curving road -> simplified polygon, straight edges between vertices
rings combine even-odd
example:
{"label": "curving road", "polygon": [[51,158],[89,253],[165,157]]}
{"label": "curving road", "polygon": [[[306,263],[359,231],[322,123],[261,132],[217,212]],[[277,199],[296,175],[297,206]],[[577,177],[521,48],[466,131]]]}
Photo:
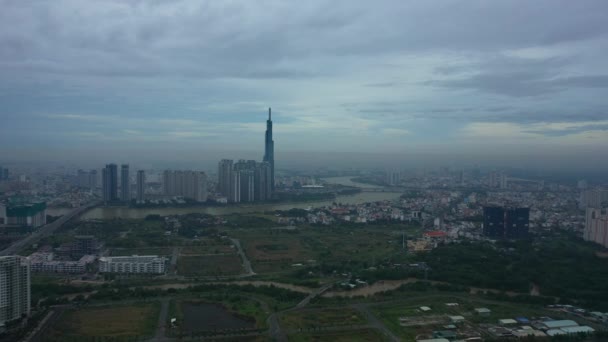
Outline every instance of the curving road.
{"label": "curving road", "polygon": [[314,291],[294,307],[294,309],[298,309],[303,307],[309,304],[311,300],[320,295],[329,289],[333,287],[333,285],[337,282],[331,282],[333,283],[329,283]]}

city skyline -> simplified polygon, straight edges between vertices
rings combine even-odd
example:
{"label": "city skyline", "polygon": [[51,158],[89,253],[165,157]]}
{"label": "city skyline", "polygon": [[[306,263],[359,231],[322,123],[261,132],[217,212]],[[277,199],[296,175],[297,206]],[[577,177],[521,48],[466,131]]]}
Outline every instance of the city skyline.
{"label": "city skyline", "polygon": [[0,0],[0,271],[0,342],[242,340],[295,341],[435,341],[562,340],[587,342],[608,340],[608,125],[608,2],[604,0],[425,0],[252,1],[171,0],[34,1]]}
{"label": "city skyline", "polygon": [[[4,104],[0,114],[9,124],[0,129],[0,153],[9,160],[91,158],[117,152],[150,159],[158,150],[165,159],[175,158],[175,151],[198,149],[198,154],[212,154],[215,150],[240,151],[257,143],[262,129],[255,118],[266,102],[278,107],[282,153],[324,153],[329,145],[335,153],[412,153],[427,150],[442,157],[460,153],[486,157],[498,148],[509,155],[525,149],[528,159],[589,156],[608,148],[606,105],[602,95],[607,85],[608,66],[604,57],[608,44],[606,4],[600,1],[573,2],[569,1],[507,2],[503,3],[453,2],[406,4],[388,1],[372,6],[365,2],[331,3],[317,1],[285,7],[275,4],[175,2],[143,5],[136,2],[83,4],[67,1],[63,3],[4,4],[0,53],[0,98]],[[72,13],[79,12],[90,25],[83,25]],[[186,19],[165,21],[164,17],[179,17],[187,13]],[[560,8],[546,16],[546,8]]]}

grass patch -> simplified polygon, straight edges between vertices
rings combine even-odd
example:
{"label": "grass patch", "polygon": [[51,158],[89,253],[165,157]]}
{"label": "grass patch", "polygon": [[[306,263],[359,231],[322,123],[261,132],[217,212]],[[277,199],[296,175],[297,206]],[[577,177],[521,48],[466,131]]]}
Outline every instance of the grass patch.
{"label": "grass patch", "polygon": [[375,330],[369,329],[363,329],[361,330],[342,332],[334,332],[306,334],[302,333],[293,334],[288,336],[288,341],[299,342],[315,341],[340,342],[350,342],[385,341],[387,340],[382,334]]}
{"label": "grass patch", "polygon": [[220,255],[198,256],[180,256],[177,263],[177,270],[178,274],[186,276],[209,276],[232,275],[240,274],[244,271],[240,257],[235,254],[233,255]]}
{"label": "grass patch", "polygon": [[205,245],[191,246],[185,246],[180,249],[180,255],[190,255],[213,254],[228,254],[235,253],[235,249],[232,244],[203,244]]}
{"label": "grass patch", "polygon": [[401,248],[402,234],[404,230],[410,236],[417,234],[411,227],[404,225],[379,225],[375,226],[345,227],[337,226],[325,227],[303,226],[291,231],[285,231],[269,229],[253,230],[249,229],[229,230],[227,233],[240,239],[245,251],[252,263],[254,269],[258,274],[269,273],[288,273],[293,271],[292,264],[300,263],[305,266],[326,265],[332,270],[349,271],[365,269],[371,266],[386,262],[402,263],[406,255]]}
{"label": "grass patch", "polygon": [[161,304],[156,302],[153,303],[143,303],[125,306],[106,306],[67,311],[62,317],[57,325],[51,328],[48,335],[49,339],[55,341],[74,340],[98,337],[131,338],[139,338],[152,336],[155,331]]}
{"label": "grass patch", "polygon": [[280,318],[282,325],[289,329],[310,328],[329,326],[356,325],[366,324],[366,320],[359,311],[349,308],[329,308],[325,309],[313,309],[287,312],[281,315]]}
{"label": "grass patch", "polygon": [[121,256],[142,255],[150,255],[167,256],[172,254],[172,249],[165,247],[152,247],[148,248],[138,248],[116,249],[111,249],[111,256]]}

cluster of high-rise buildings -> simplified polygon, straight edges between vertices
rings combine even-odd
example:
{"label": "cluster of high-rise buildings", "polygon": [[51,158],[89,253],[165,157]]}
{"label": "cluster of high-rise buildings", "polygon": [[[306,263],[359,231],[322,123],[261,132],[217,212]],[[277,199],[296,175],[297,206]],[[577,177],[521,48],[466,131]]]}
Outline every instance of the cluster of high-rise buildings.
{"label": "cluster of high-rise buildings", "polygon": [[[165,196],[179,196],[201,202],[207,201],[207,175],[203,172],[197,171],[179,170],[175,171],[171,170],[165,170],[163,173],[163,191]],[[138,172],[138,181],[140,176]],[[141,177],[145,177],[142,173]],[[138,192],[140,190],[138,184]]]}
{"label": "cluster of high-rise buildings", "polygon": [[[144,170],[138,170],[135,179],[135,197],[133,197],[130,169],[128,164],[122,164],[120,168],[120,178],[117,164],[107,164],[102,170],[102,192],[103,200],[106,204],[113,203],[121,203],[130,202],[133,198],[139,203],[145,202],[146,196],[146,175]],[[199,202],[203,202],[207,200],[207,177],[205,172],[185,170],[165,170],[162,175],[163,191],[163,195],[173,197],[178,196],[191,199]]]}
{"label": "cluster of high-rise buildings", "polygon": [[232,159],[224,159],[219,162],[218,171],[218,184],[217,189],[220,194],[225,197],[227,201],[232,203],[262,201],[269,200],[273,198],[275,186],[274,167],[274,146],[271,113],[270,107],[269,110],[265,136],[265,151],[262,163],[254,160],[240,160],[235,163]]}
{"label": "cluster of high-rise buildings", "polygon": [[581,192],[580,205],[586,210],[585,227],[583,234],[584,240],[594,242],[608,248],[608,190],[602,189],[594,189]]}
{"label": "cluster of high-rise buildings", "polygon": [[[259,162],[252,160],[240,160],[235,162],[226,158],[220,161],[218,169],[218,179],[217,192],[230,203],[261,201],[273,199],[275,185],[274,164],[274,147],[271,112],[269,108],[265,139],[265,150],[263,160]],[[208,197],[207,176],[204,172],[187,170],[165,170],[162,175],[163,195],[170,197],[182,197],[201,202],[206,202]],[[103,200],[106,204],[131,202],[132,198],[132,191],[129,164],[122,164],[119,171],[118,165],[112,163],[105,166],[102,170],[102,192]],[[78,183],[80,187],[91,188],[96,188],[96,171],[86,171],[78,170]],[[137,171],[135,193],[137,202],[143,202],[145,198],[145,192],[146,176],[143,170]]]}
{"label": "cluster of high-rise buildings", "polygon": [[[120,171],[120,193],[119,190],[118,164],[107,164],[102,170],[102,194],[103,200],[106,204],[120,202],[130,202],[132,199],[130,172],[129,164],[122,164]],[[136,179],[137,183],[136,192],[136,200],[139,202],[143,202],[145,198],[145,174],[143,170],[138,170]],[[89,174],[90,176],[93,172],[92,170]]]}
{"label": "cluster of high-rise buildings", "polygon": [[218,173],[218,192],[222,195],[226,197],[227,201],[232,203],[245,202],[262,201],[271,199],[273,194],[272,183],[272,167],[270,163],[265,161],[261,162],[257,162],[254,160],[240,160],[234,164],[233,160],[225,159],[219,162]]}

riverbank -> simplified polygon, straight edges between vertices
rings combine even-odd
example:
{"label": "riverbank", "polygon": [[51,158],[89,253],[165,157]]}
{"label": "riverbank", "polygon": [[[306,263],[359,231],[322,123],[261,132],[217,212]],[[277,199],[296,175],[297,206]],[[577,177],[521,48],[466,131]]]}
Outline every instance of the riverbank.
{"label": "riverbank", "polygon": [[362,192],[351,195],[341,195],[329,200],[304,202],[282,203],[277,204],[273,203],[261,204],[219,206],[207,207],[171,208],[139,208],[117,207],[98,207],[93,209],[82,215],[82,219],[111,219],[115,218],[138,219],[142,219],[149,215],[158,215],[162,216],[177,215],[182,215],[192,213],[201,213],[213,215],[245,214],[281,210],[287,210],[295,208],[300,209],[306,209],[310,207],[319,207],[331,205],[333,203],[357,204],[387,200],[393,200],[399,198],[400,193],[380,192]]}

